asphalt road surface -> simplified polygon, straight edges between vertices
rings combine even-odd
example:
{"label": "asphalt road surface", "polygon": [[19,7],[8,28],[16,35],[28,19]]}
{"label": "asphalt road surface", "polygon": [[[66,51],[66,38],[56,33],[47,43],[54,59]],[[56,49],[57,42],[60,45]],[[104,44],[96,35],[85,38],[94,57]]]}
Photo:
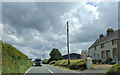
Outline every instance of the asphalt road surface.
{"label": "asphalt road surface", "polygon": [[[27,70],[25,75],[97,75],[95,74],[100,75],[104,75],[105,71],[101,72],[103,71],[100,72],[100,70],[97,70],[95,73],[95,70],[91,71],[93,70],[81,71],[73,71],[60,68],[50,65],[45,65],[45,64],[41,66],[35,66],[31,67],[28,71]],[[97,71],[98,71],[98,72],[97,73]]]}

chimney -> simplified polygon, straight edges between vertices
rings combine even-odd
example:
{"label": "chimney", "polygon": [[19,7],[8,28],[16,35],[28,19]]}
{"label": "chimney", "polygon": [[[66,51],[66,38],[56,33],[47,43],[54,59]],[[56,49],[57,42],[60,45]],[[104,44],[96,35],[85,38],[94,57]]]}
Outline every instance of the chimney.
{"label": "chimney", "polygon": [[100,39],[104,37],[103,33],[102,35],[101,33],[99,36]]}
{"label": "chimney", "polygon": [[107,36],[111,34],[111,33],[115,31],[111,28],[110,27],[107,31]]}

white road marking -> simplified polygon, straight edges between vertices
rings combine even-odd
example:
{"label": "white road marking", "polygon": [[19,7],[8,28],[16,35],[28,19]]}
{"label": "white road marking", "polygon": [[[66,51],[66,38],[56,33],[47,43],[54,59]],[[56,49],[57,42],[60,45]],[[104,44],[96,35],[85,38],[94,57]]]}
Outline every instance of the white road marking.
{"label": "white road marking", "polygon": [[54,73],[52,71],[48,69],[49,72],[52,73]]}
{"label": "white road marking", "polygon": [[47,68],[43,65],[43,67],[49,71],[51,73],[53,73],[51,70]]}
{"label": "white road marking", "polygon": [[25,74],[29,72],[27,71],[30,71],[30,69],[34,68],[32,67],[30,68],[26,71],[24,75],[27,75]]}

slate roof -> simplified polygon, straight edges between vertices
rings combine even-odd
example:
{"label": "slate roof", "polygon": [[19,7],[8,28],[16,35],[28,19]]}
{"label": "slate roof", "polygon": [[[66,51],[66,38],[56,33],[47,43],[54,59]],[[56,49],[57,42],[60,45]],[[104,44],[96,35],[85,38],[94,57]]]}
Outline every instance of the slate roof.
{"label": "slate roof", "polygon": [[[75,55],[82,56],[79,54],[75,53],[71,53],[70,56]],[[68,54],[64,55],[63,56],[63,57],[68,56]]]}
{"label": "slate roof", "polygon": [[98,45],[106,42],[114,39],[118,38],[119,35],[120,37],[120,29],[118,30],[117,30],[113,32],[109,35],[107,37],[107,35],[100,39],[98,39],[88,48],[91,48]]}

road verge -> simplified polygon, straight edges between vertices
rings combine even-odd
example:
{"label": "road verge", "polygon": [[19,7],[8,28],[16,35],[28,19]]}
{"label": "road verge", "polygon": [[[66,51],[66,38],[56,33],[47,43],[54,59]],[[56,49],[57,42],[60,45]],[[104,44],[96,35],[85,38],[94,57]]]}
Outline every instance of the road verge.
{"label": "road verge", "polygon": [[78,59],[76,60],[70,60],[70,65],[68,65],[68,61],[66,60],[52,61],[49,63],[51,65],[62,68],[72,70],[85,70],[86,68],[86,61],[83,59]]}

